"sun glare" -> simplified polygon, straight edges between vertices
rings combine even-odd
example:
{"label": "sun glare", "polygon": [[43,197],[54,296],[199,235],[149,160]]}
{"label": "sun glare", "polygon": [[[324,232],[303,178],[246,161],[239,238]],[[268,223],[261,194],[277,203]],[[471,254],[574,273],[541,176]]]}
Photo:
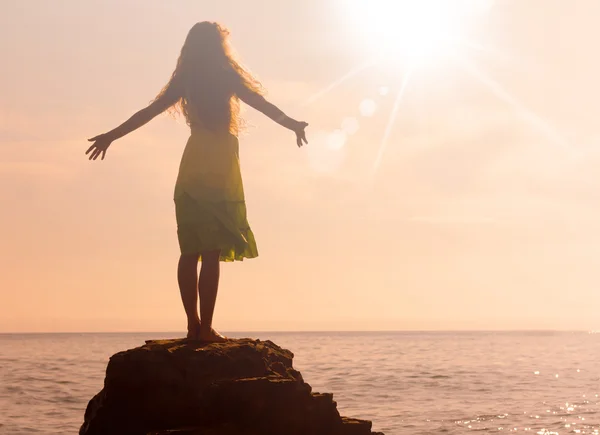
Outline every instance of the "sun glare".
{"label": "sun glare", "polygon": [[350,24],[356,29],[358,39],[366,45],[366,49],[374,52],[392,62],[408,63],[414,66],[430,64],[459,51],[477,19],[488,11],[493,0],[352,0],[344,3],[344,9],[349,15]]}
{"label": "sun glare", "polygon": [[[464,72],[475,81],[486,87],[491,93],[507,104],[530,126],[564,149],[571,149],[570,144],[553,126],[529,108],[478,65],[470,55],[474,50],[479,56],[492,55],[496,58],[505,58],[481,42],[486,33],[487,17],[492,10],[495,0],[338,0],[340,13],[356,38],[356,46],[347,41],[353,51],[361,46],[368,52],[368,59],[307,98],[305,105],[312,103],[371,67],[387,69],[391,67],[397,78],[397,83],[382,83],[378,90],[362,98],[357,105],[355,116],[348,115],[333,132],[323,131],[313,142],[312,162],[316,171],[333,172],[343,164],[345,144],[368,118],[384,116],[388,118],[380,143],[375,153],[371,173],[371,183],[375,180],[385,155],[391,135],[413,77],[419,74],[423,68],[442,70],[441,66]],[[378,102],[389,94],[393,99],[393,105],[389,113],[383,112]]]}

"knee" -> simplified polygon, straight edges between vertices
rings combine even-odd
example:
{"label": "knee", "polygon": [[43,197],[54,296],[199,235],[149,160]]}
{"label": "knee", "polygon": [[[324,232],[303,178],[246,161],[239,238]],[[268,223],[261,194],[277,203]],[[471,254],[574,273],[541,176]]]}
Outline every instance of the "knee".
{"label": "knee", "polygon": [[181,254],[180,259],[180,263],[187,263],[185,264],[192,263],[197,263],[199,259],[199,253],[188,253],[184,254]]}
{"label": "knee", "polygon": [[216,250],[214,251],[210,251],[202,252],[201,255],[201,259],[202,263],[213,264],[218,264],[220,259],[220,250]]}

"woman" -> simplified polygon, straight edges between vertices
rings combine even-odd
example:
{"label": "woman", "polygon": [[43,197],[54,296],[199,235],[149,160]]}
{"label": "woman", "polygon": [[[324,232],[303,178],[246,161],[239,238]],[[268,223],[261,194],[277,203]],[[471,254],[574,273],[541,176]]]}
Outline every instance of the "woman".
{"label": "woman", "polygon": [[[234,261],[258,256],[254,236],[248,224],[238,154],[238,134],[241,122],[239,115],[239,99],[296,133],[296,143],[300,147],[307,142],[304,129],[308,124],[288,117],[278,108],[264,99],[261,84],[236,61],[228,42],[229,32],[219,24],[212,22],[201,22],[194,25],[188,34],[170,80],[151,104],[138,112],[117,128],[90,139],[93,143],[86,152],[90,160],[103,159],[111,143],[142,126],[167,109],[183,112],[191,131],[181,162],[174,192],[178,237],[181,253],[178,265],[178,282],[187,319],[187,338],[211,342],[227,339],[211,327],[219,281],[220,261]],[[197,267],[199,260],[202,268],[198,277]],[[198,294],[200,299],[200,315],[198,311]]]}

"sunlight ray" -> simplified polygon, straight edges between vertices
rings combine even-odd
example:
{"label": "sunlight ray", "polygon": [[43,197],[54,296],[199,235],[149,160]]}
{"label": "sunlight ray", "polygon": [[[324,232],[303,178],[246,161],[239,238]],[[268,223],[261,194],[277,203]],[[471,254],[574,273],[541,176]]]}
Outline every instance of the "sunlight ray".
{"label": "sunlight ray", "polygon": [[458,41],[460,45],[478,54],[484,55],[486,59],[502,65],[503,68],[510,68],[515,74],[532,74],[539,73],[539,68],[529,60],[521,58],[518,59],[515,57],[502,52],[496,48],[467,39],[462,38]]}
{"label": "sunlight ray", "polygon": [[302,107],[306,106],[313,103],[332,90],[354,76],[368,68],[376,63],[376,59],[371,59],[353,68],[341,77],[315,93],[308,98],[301,106]]}
{"label": "sunlight ray", "polygon": [[513,107],[521,117],[522,117],[554,143],[564,149],[573,151],[571,145],[546,121],[514,97],[499,83],[484,73],[472,62],[462,57],[459,62],[463,70],[479,81],[484,85],[496,96]]}
{"label": "sunlight ray", "polygon": [[382,139],[373,167],[372,177],[374,178],[378,170],[387,145],[388,140],[393,126],[395,122],[402,98],[404,94],[411,75],[413,71],[412,68],[407,70],[402,80],[401,85],[393,105]]}
{"label": "sunlight ray", "polygon": [[499,51],[488,46],[484,46],[483,44],[465,38],[461,38],[457,40],[457,44],[472,50],[476,52],[485,54],[495,60],[506,62],[513,61],[508,56],[504,54]]}

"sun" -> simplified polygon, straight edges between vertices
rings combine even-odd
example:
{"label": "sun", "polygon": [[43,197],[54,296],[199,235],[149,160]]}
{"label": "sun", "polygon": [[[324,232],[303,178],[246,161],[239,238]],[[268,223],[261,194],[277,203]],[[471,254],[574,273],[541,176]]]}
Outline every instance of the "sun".
{"label": "sun", "polygon": [[365,44],[365,49],[393,63],[408,63],[414,66],[434,64],[443,58],[456,54],[461,50],[478,18],[487,13],[494,0],[347,0],[341,3],[343,9],[348,15],[348,23],[356,29],[356,35],[361,44]]}
{"label": "sun", "polygon": [[[392,68],[392,77],[397,77],[397,83],[383,83],[378,96],[395,95],[374,161],[371,172],[371,182],[373,182],[381,164],[396,120],[400,112],[405,95],[414,77],[423,72],[423,68],[433,68],[435,72],[447,72],[449,68],[466,75],[486,88],[496,97],[508,105],[525,122],[561,148],[569,150],[571,145],[556,128],[528,107],[477,64],[477,58],[481,57],[500,61],[511,60],[506,55],[488,46],[487,18],[493,11],[495,0],[337,0],[339,15],[349,33],[344,32],[347,46],[361,57],[366,50],[369,54],[366,59],[307,98],[304,105],[312,104],[330,92],[366,70]],[[319,164],[328,156],[338,167],[341,162],[339,154],[343,150],[346,139],[360,128],[359,120],[347,116],[340,126],[331,133],[322,135],[322,146],[315,149],[327,150],[328,155],[318,154],[315,159]],[[359,105],[360,116],[367,118],[373,116],[377,110],[377,103],[368,94]],[[324,165],[324,170],[333,170],[333,165]],[[435,75],[427,73],[422,77],[430,79]],[[444,74],[437,74],[440,80],[444,79]]]}

